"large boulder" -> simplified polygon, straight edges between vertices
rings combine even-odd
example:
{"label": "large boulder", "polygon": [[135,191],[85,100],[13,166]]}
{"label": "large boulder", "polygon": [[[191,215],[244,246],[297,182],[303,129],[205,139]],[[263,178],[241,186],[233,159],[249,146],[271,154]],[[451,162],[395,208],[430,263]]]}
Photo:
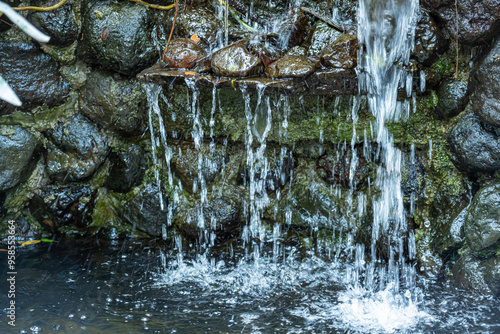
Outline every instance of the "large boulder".
{"label": "large boulder", "polygon": [[87,76],[87,80],[79,95],[81,112],[86,116],[103,126],[124,134],[138,134],[144,132],[147,120],[146,111],[146,98],[140,83],[136,80],[128,80],[118,75],[110,75],[110,73],[103,71],[93,71]]}
{"label": "large boulder", "polygon": [[475,88],[475,90],[471,98],[472,108],[477,115],[486,122],[498,127],[500,127],[500,40],[497,40],[491,50],[478,62],[476,71],[474,73],[471,80],[471,86]]}
{"label": "large boulder", "polygon": [[82,35],[79,47],[79,55],[88,62],[123,74],[131,76],[151,65],[157,57],[157,50],[152,39],[153,23],[151,11],[148,7],[139,5],[126,1],[122,2],[108,1],[93,1],[87,0],[82,5]]}
{"label": "large boulder", "polygon": [[[44,104],[51,107],[61,104],[68,95],[69,91],[69,87],[60,74],[58,65],[51,57],[44,53],[34,44],[29,42],[13,41],[0,41],[0,72],[3,77],[20,98],[23,104],[21,108],[26,110]],[[12,112],[14,107],[2,101],[0,104],[0,115]]]}
{"label": "large boulder", "polygon": [[[68,2],[59,8],[48,12],[36,11],[30,12],[28,15],[28,20],[41,31],[51,37],[49,43],[58,46],[67,46],[73,43],[77,39],[79,31],[78,30],[77,19],[73,10],[73,4]],[[44,0],[40,1],[37,1],[37,6],[48,7],[57,4],[60,0]]]}
{"label": "large boulder", "polygon": [[[476,45],[491,41],[500,31],[500,16],[497,9],[500,8],[500,0],[484,0],[480,1],[472,0],[457,0],[458,18],[458,39],[461,44]],[[457,15],[454,0],[423,0],[422,6],[430,11],[443,25],[450,37],[454,37],[456,34]]]}
{"label": "large boulder", "polygon": [[473,172],[492,172],[500,169],[500,134],[498,130],[481,121],[475,114],[467,110],[465,114],[452,129],[449,134],[447,140],[449,149],[451,153],[451,158],[456,167],[462,171]]}
{"label": "large boulder", "polygon": [[34,154],[39,146],[39,140],[29,131],[18,126],[2,126],[0,129],[0,192],[8,189],[27,179],[29,175],[30,168],[36,158]]}
{"label": "large boulder", "polygon": [[483,188],[476,193],[467,213],[464,227],[464,231],[467,243],[475,255],[483,257],[491,256],[495,254],[500,243],[500,181]]}

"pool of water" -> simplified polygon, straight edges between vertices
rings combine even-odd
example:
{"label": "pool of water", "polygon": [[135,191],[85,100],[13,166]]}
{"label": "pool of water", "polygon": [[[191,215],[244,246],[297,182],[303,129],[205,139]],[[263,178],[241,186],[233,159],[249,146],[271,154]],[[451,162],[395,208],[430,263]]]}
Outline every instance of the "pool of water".
{"label": "pool of water", "polygon": [[73,242],[43,243],[19,249],[16,264],[16,327],[8,326],[5,307],[8,303],[6,277],[7,273],[5,252],[1,252],[0,272],[3,278],[0,293],[0,333],[58,332],[63,333],[136,333],[145,332],[170,333],[432,333],[500,333],[500,301],[450,289],[435,281],[419,279],[419,297],[410,302],[403,302],[406,297],[404,290],[398,296],[386,291],[369,295],[345,284],[349,269],[308,253],[289,248],[279,260],[264,256],[253,261],[245,261],[224,251],[222,256],[203,257],[186,255],[180,266],[175,250],[165,251],[162,245],[127,240],[118,242],[80,243]]}

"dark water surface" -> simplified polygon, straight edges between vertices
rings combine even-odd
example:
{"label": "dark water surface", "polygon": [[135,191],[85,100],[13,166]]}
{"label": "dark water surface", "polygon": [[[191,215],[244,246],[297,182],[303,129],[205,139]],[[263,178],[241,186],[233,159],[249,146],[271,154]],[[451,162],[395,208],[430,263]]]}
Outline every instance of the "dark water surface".
{"label": "dark water surface", "polygon": [[18,249],[16,264],[16,328],[8,326],[5,308],[8,304],[6,277],[6,251],[0,254],[0,272],[2,279],[0,294],[0,333],[56,332],[61,333],[138,333],[145,332],[168,333],[384,333],[500,333],[500,301],[447,289],[432,281],[419,281],[423,296],[418,303],[402,308],[394,300],[404,297],[382,292],[369,298],[361,298],[358,292],[346,290],[342,282],[347,270],[312,256],[294,256],[294,249],[288,249],[288,258],[275,262],[263,259],[251,264],[228,258],[184,260],[185,265],[165,269],[164,263],[175,263],[176,252],[163,253],[157,245],[131,241],[104,244],[43,243]]}

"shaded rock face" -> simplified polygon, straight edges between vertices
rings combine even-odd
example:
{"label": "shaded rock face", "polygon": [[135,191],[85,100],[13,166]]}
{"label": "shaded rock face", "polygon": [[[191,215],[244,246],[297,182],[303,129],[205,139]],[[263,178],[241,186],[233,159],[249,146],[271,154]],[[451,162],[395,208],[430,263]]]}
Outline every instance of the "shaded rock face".
{"label": "shaded rock face", "polygon": [[[372,167],[363,156],[358,154],[357,161],[357,166],[355,170],[351,171],[352,152],[344,152],[343,154],[335,156],[326,154],[318,159],[316,167],[318,174],[323,180],[329,184],[338,184],[344,187],[352,187],[356,189],[367,186],[369,177],[374,178],[373,173],[370,173]],[[351,172],[354,172],[352,176],[352,184],[351,181]]]}
{"label": "shaded rock face", "polygon": [[141,86],[139,82],[123,78],[117,75],[110,75],[110,73],[102,71],[94,71],[88,75],[87,80],[81,91],[79,97],[81,112],[86,116],[103,126],[125,134],[139,134],[145,131],[146,127],[146,99]]}
{"label": "shaded rock face", "polygon": [[131,2],[97,1],[85,1],[82,5],[82,39],[79,45],[79,55],[88,62],[126,75],[133,75],[152,64],[157,57],[157,51],[151,39],[151,34],[153,30],[151,12],[146,6],[139,6]]}
{"label": "shaded rock face", "polygon": [[180,11],[176,21],[176,27],[180,36],[190,37],[194,34],[198,34],[198,36],[202,42],[209,45],[217,42],[217,32],[219,28],[223,26],[223,23],[211,12],[204,8],[194,7],[196,8],[187,8],[183,11]]}
{"label": "shaded rock face", "polygon": [[500,169],[500,134],[498,130],[484,123],[474,114],[468,112],[455,126],[450,132],[447,139],[448,145],[453,163],[461,170],[471,172],[491,172]]}
{"label": "shaded rock face", "polygon": [[[231,239],[240,235],[244,224],[245,220],[240,219],[241,209],[239,205],[233,200],[224,196],[210,201],[210,205],[199,205],[190,210],[186,217],[185,221],[181,228],[182,234],[193,240],[198,240],[201,232],[207,231],[215,233],[215,239],[211,241],[216,244],[221,244]],[[202,229],[200,225],[202,223],[204,228]]]}
{"label": "shaded rock face", "polygon": [[357,66],[357,52],[359,48],[357,38],[357,36],[351,35],[342,35],[320,53],[320,60],[323,65],[338,68],[353,68]]}
{"label": "shaded rock face", "polygon": [[415,45],[411,57],[421,63],[427,65],[431,65],[433,61],[437,58],[439,54],[445,51],[447,43],[442,35],[440,30],[434,20],[426,11],[420,10],[418,23],[417,24],[415,34]]}
{"label": "shaded rock face", "polygon": [[[50,107],[52,107],[62,103],[69,93],[69,87],[59,73],[59,65],[49,56],[43,53],[35,44],[31,43],[16,41],[11,42],[0,42],[0,72],[3,77],[20,98],[23,104],[21,108],[26,109],[32,108],[45,104]],[[0,115],[8,113],[15,109],[10,105],[2,101],[0,104]]]}
{"label": "shaded rock face", "polygon": [[90,176],[104,160],[108,152],[108,146],[106,137],[101,133],[96,126],[83,116],[78,114],[66,123],[58,123],[54,129],[46,131],[46,135],[56,144],[54,145],[48,144],[47,151],[47,171],[52,178],[62,181],[76,181]]}
{"label": "shaded rock face", "polygon": [[[488,42],[500,32],[500,16],[497,11],[500,6],[500,0],[485,0],[481,1],[471,0],[457,0],[458,14],[458,38],[460,43],[471,45],[477,45]],[[450,36],[455,36],[456,32],[456,19],[455,1],[449,0],[423,0],[423,6],[431,11],[444,26]]]}
{"label": "shaded rock face", "polygon": [[163,61],[167,67],[174,68],[181,68],[190,69],[196,66],[197,62],[202,58],[207,57],[207,54],[202,47],[191,40],[186,38],[182,39],[175,39],[170,42],[168,49],[163,58]]}
{"label": "shaded rock face", "polygon": [[471,79],[471,84],[475,89],[471,99],[472,108],[477,115],[486,122],[500,128],[500,40],[497,40],[492,48],[479,62],[476,70]]}
{"label": "shaded rock face", "polygon": [[39,140],[29,131],[18,126],[2,126],[0,129],[0,191],[4,191],[27,179],[36,159],[35,153],[39,145]]}
{"label": "shaded rock face", "polygon": [[317,68],[314,62],[308,58],[304,56],[285,56],[272,63],[267,67],[265,72],[266,76],[274,78],[289,77],[301,77],[306,76],[312,73]]}
{"label": "shaded rock face", "polygon": [[458,81],[454,79],[449,79],[442,82],[438,89],[437,93],[438,99],[438,103],[436,107],[436,114],[439,118],[443,119],[447,119],[455,116],[465,109],[469,99],[469,97],[467,94],[467,84],[461,81]]}
{"label": "shaded rock face", "polygon": [[342,33],[332,28],[322,21],[317,21],[316,25],[314,26],[314,30],[306,42],[308,45],[307,56],[320,59],[319,58],[320,53],[329,45],[333,43],[336,39],[342,35]]}
{"label": "shaded rock face", "polygon": [[109,172],[105,185],[108,188],[115,191],[124,193],[130,191],[133,187],[138,186],[142,181],[144,176],[146,165],[145,156],[145,152],[139,145],[130,145],[126,151],[112,152],[109,159],[112,165]]}
{"label": "shaded rock face", "polygon": [[495,254],[500,243],[500,183],[498,182],[481,189],[475,196],[469,208],[465,221],[464,231],[467,242],[470,248],[476,256],[485,257],[491,256]]}
{"label": "shaded rock face", "polygon": [[34,196],[30,203],[30,210],[35,218],[46,227],[49,227],[55,231],[58,227],[70,225],[79,228],[85,227],[89,223],[93,208],[92,196],[94,195],[89,187],[85,186],[60,186],[54,185],[43,188],[40,194]]}
{"label": "shaded rock face", "polygon": [[487,260],[483,262],[484,270],[484,278],[487,284],[494,295],[498,298],[500,298],[500,257],[496,256]]}
{"label": "shaded rock face", "polygon": [[[30,12],[28,19],[31,23],[41,31],[51,37],[49,44],[60,46],[67,46],[73,43],[77,38],[79,33],[75,15],[73,14],[72,5],[71,3],[67,3],[55,10],[47,12]],[[37,2],[36,6],[48,7],[57,4],[59,0],[45,0]]]}
{"label": "shaded rock face", "polygon": [[167,207],[167,197],[163,192],[163,209],[161,206],[159,198],[159,190],[158,185],[150,183],[147,184],[135,194],[133,198],[128,201],[121,209],[120,215],[122,219],[131,224],[132,226],[153,236],[158,236],[162,235],[162,225],[167,223],[168,214]]}
{"label": "shaded rock face", "polygon": [[287,19],[283,22],[281,26],[280,31],[285,32],[282,34],[280,34],[280,43],[284,48],[288,49],[301,44],[306,38],[310,28],[309,21],[306,16],[302,10],[296,7],[293,7],[288,10],[287,15]]}
{"label": "shaded rock face", "polygon": [[221,76],[240,77],[244,77],[260,73],[262,71],[263,67],[262,61],[256,56],[250,53],[242,42],[237,42],[222,49],[214,53],[212,57],[212,67],[215,73],[216,74]]}

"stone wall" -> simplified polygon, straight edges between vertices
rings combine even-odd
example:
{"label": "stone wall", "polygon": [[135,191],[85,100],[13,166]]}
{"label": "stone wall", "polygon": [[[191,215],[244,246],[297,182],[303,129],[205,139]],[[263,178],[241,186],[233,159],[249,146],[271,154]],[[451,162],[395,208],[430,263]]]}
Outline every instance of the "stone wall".
{"label": "stone wall", "polygon": [[[19,109],[0,101],[0,232],[4,235],[8,219],[16,219],[20,236],[33,237],[75,234],[81,237],[115,238],[121,236],[159,237],[165,234],[180,234],[187,240],[198,240],[200,232],[197,216],[201,212],[211,222],[216,244],[225,245],[240,236],[247,221],[250,172],[264,180],[266,204],[261,215],[265,226],[282,223],[289,243],[309,244],[306,239],[325,239],[331,230],[356,230],[356,242],[367,242],[371,216],[370,199],[377,194],[372,185],[377,169],[376,145],[370,132],[371,117],[363,97],[354,97],[357,93],[356,74],[355,1],[335,1],[339,14],[334,22],[317,14],[325,11],[327,1],[307,3],[307,8],[292,8],[285,2],[276,1],[273,12],[259,2],[251,19],[261,26],[279,17],[279,33],[259,34],[257,38],[231,18],[227,34],[229,47],[217,50],[226,37],[216,2],[196,1],[179,12],[171,50],[162,64],[154,65],[160,58],[172,24],[173,11],[158,10],[127,1],[70,0],[59,9],[49,12],[23,12],[40,30],[53,38],[42,46],[4,23],[0,27],[0,72],[24,103]],[[459,1],[458,60],[456,49],[454,1],[422,1],[414,49],[407,71],[413,75],[414,94],[409,98],[400,91],[404,118],[388,125],[403,153],[403,187],[408,223],[415,231],[421,273],[449,277],[460,286],[500,295],[500,231],[498,185],[500,162],[500,55],[498,1],[463,1]],[[152,146],[147,92],[142,83],[151,81],[164,87],[160,103],[168,147]],[[262,165],[256,170],[249,172],[248,124],[257,138],[268,124],[266,107],[268,97],[272,115]],[[245,90],[249,92],[249,106],[255,121],[249,121],[245,112]],[[159,118],[152,115],[153,134],[161,139]],[[199,188],[202,181],[208,189],[208,203],[201,202]],[[199,149],[192,131],[204,133]],[[352,118],[354,104],[359,104],[356,126]],[[256,108],[258,92],[264,88],[261,107]],[[36,1],[38,6],[55,4],[55,0]],[[169,166],[163,158],[165,151],[172,154]],[[353,156],[358,157],[357,167],[351,171]],[[199,43],[188,40],[197,33]],[[253,152],[263,145],[254,141]],[[243,11],[250,5],[237,2]]]}

